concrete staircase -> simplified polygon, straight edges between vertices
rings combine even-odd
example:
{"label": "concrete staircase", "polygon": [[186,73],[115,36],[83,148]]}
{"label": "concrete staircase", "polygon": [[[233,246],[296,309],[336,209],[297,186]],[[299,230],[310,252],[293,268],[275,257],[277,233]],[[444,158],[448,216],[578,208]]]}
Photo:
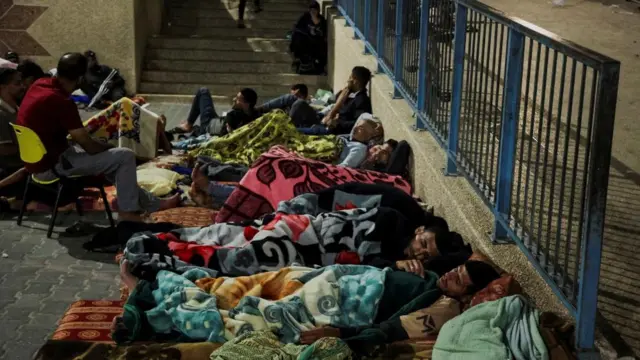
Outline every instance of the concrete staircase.
{"label": "concrete staircase", "polygon": [[250,0],[245,13],[246,30],[236,28],[238,0],[169,0],[168,18],[161,34],[149,39],[139,92],[151,102],[190,102],[196,90],[202,87],[208,87],[215,98],[220,101],[231,99],[243,86],[256,89],[261,102],[288,92],[291,85],[304,82],[313,92],[319,87],[326,87],[326,76],[298,75],[291,70],[291,57],[288,53],[289,42],[285,34],[292,29],[299,16],[307,9],[308,2],[304,0],[263,0],[263,11],[257,14],[253,13]]}

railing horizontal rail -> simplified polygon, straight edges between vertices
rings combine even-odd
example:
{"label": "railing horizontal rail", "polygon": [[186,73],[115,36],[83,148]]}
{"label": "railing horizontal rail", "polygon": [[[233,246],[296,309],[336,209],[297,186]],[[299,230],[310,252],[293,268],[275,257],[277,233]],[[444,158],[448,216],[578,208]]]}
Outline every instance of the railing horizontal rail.
{"label": "railing horizontal rail", "polygon": [[443,148],[447,157],[446,174],[464,175],[495,216],[493,241],[516,243],[577,321],[576,343],[582,357],[587,357],[594,352],[594,337],[603,229],[620,64],[614,59],[566,40],[533,24],[506,14],[475,0],[336,0],[338,8],[357,37],[365,42],[365,51],[378,59],[378,70],[388,75],[394,83],[394,97],[404,98],[416,113],[416,127],[429,130]]}

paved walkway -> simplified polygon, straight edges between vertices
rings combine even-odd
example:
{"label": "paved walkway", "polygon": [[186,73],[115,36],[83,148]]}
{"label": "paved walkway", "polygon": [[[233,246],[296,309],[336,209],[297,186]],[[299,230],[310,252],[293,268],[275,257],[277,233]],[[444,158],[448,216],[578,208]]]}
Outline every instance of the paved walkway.
{"label": "paved walkway", "polygon": [[[112,254],[87,253],[81,246],[90,238],[66,238],[56,235],[79,219],[75,213],[59,214],[53,239],[46,239],[46,226],[50,218],[45,214],[32,214],[25,219],[24,227],[16,226],[15,215],[0,214],[0,300],[0,359],[15,360],[29,360],[55,329],[58,321],[71,302],[81,299],[118,299],[120,295],[118,269]],[[170,126],[174,126],[185,118],[189,106],[182,104],[158,104],[149,106],[151,111],[166,114]],[[85,220],[101,225],[108,226],[105,214],[95,212],[86,214]],[[88,118],[92,114],[81,111],[82,118]]]}

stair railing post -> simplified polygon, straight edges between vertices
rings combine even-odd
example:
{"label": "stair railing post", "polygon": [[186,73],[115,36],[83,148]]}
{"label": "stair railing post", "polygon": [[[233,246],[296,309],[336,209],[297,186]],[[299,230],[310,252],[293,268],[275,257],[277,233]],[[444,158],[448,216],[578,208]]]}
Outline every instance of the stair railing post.
{"label": "stair railing post", "polygon": [[395,40],[394,63],[394,89],[393,98],[402,98],[399,86],[403,78],[403,68],[404,70],[403,61],[404,54],[403,37],[403,27],[404,23],[403,19],[404,11],[404,0],[396,0],[395,27]]}
{"label": "stair railing post", "polygon": [[[429,12],[430,0],[421,0],[420,5],[419,53],[418,64],[418,76],[417,97],[416,104],[419,112],[423,112],[425,109],[425,102],[427,90],[428,62],[427,63],[428,53],[428,46]],[[424,128],[418,116],[417,118],[416,127],[417,128],[421,129]]]}
{"label": "stair railing post", "polygon": [[576,324],[576,347],[578,351],[578,359],[599,359],[599,353],[594,344],[599,283],[606,208],[615,114],[619,82],[620,66],[619,62],[604,63],[598,75],[596,95],[595,115],[592,133],[590,141],[591,145],[587,179],[582,238],[580,270],[578,280],[579,288],[577,301]]}
{"label": "stair railing post", "polygon": [[359,30],[363,33],[363,40],[365,43],[364,54],[370,54],[369,48],[367,45],[371,39],[369,39],[370,35],[370,31],[369,31],[371,20],[371,0],[364,0],[364,6],[363,13],[364,17],[363,28]]}
{"label": "stair railing post", "polygon": [[520,115],[519,110],[520,106],[524,51],[524,35],[516,30],[509,29],[508,37],[504,92],[503,101],[503,110],[501,121],[501,129],[499,143],[498,166],[496,184],[495,219],[493,237],[494,242],[508,241],[507,227],[509,223],[510,210],[516,151],[517,131]]}
{"label": "stair railing post", "polygon": [[[357,30],[358,24],[357,20],[358,18],[358,10],[360,5],[360,1],[356,0],[351,0],[352,2],[352,10],[351,19],[353,23],[353,28]],[[355,30],[354,33],[353,38],[357,40],[357,36]]]}
{"label": "stair railing post", "polygon": [[383,71],[380,65],[383,60],[382,60],[384,52],[385,27],[384,26],[385,15],[384,11],[385,11],[386,0],[378,0],[377,15],[376,13],[377,18],[376,27],[377,27],[376,36],[376,49],[378,65],[377,70],[378,73],[382,73]]}
{"label": "stair railing post", "polygon": [[[447,164],[445,170],[445,175],[454,175],[458,174],[456,161],[458,148],[460,120],[462,100],[464,65],[464,61],[466,42],[467,17],[468,9],[466,6],[458,3],[456,8],[455,17],[454,42],[453,69],[451,112],[448,129],[447,150]],[[426,86],[432,86],[429,82]],[[424,100],[426,108],[426,97]]]}

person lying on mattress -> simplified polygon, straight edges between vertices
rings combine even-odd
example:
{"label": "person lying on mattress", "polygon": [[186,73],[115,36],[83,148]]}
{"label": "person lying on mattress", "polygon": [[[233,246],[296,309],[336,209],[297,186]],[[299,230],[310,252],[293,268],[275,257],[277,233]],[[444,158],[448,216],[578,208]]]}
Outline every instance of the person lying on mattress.
{"label": "person lying on mattress", "polygon": [[288,115],[280,110],[274,110],[252,122],[233,130],[230,134],[220,137],[216,137],[196,145],[197,147],[189,152],[190,157],[206,156],[224,163],[231,163],[249,166],[272,147],[278,145],[285,146],[288,150],[299,154],[305,158],[319,160],[347,167],[357,168],[363,163],[367,156],[367,150],[371,143],[383,137],[383,129],[381,123],[369,114],[364,114],[355,124],[350,134],[338,136],[329,135],[323,136],[310,136],[299,134]]}
{"label": "person lying on mattress", "polygon": [[[408,338],[409,334],[403,327],[402,317],[422,309],[430,309],[441,297],[459,298],[485,287],[500,276],[491,266],[483,262],[469,261],[438,279],[437,275],[429,272],[422,277],[405,272],[359,265],[334,265],[319,269],[289,267],[276,271],[238,278],[211,278],[206,269],[195,267],[181,275],[162,270],[150,281],[138,278],[130,270],[130,264],[126,260],[121,263],[121,279],[131,292],[122,316],[114,319],[112,337],[118,343],[134,341],[165,340],[225,342],[249,331],[272,330],[283,343],[310,343],[323,336],[341,337],[356,348],[360,343],[372,340],[382,342]],[[434,307],[433,316],[437,318],[438,307]]]}
{"label": "person lying on mattress", "polygon": [[[441,328],[447,321],[460,314],[462,301],[467,297],[481,290],[500,277],[497,271],[490,265],[482,261],[469,260],[440,277],[436,283],[436,290],[422,290],[421,276],[403,276],[403,283],[396,288],[392,287],[396,283],[387,281],[385,285],[385,291],[378,308],[378,313],[375,324],[369,326],[341,328],[329,326],[320,327],[302,332],[300,339],[301,344],[310,344],[323,337],[338,337],[344,339],[354,351],[361,353],[367,353],[379,344],[412,339],[423,339],[437,335]],[[409,299],[405,296],[407,289],[413,289],[414,285],[417,293],[423,291],[421,296],[434,296],[429,299],[430,305],[419,310],[413,305],[411,311],[401,307]],[[423,278],[427,281],[434,274],[426,273]],[[395,276],[395,272],[389,275]]]}

